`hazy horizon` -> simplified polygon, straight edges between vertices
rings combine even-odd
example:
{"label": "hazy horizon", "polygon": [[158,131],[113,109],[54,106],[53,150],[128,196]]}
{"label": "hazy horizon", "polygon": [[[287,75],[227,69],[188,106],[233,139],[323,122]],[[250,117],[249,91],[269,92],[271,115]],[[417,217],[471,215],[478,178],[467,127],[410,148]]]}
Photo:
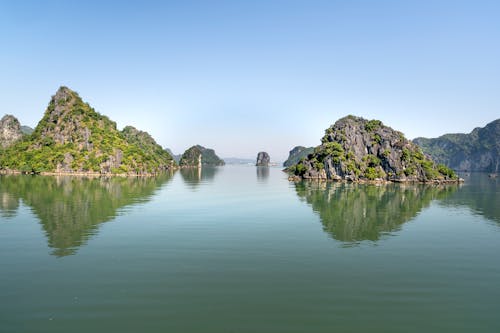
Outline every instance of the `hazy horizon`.
{"label": "hazy horizon", "polygon": [[34,127],[41,118],[51,97],[61,85],[71,88],[99,112],[117,122],[118,128],[131,125],[151,134],[159,144],[178,154],[196,143],[214,149],[218,156],[254,159],[259,151],[267,151],[274,162],[284,161],[293,146],[318,146],[325,129],[341,117],[351,114],[369,119],[378,119],[412,139],[419,136],[435,137],[448,133],[467,133],[498,118],[500,113],[500,45],[499,3],[493,1],[457,2],[451,1],[352,1],[255,1],[246,3],[227,1],[208,2],[194,1],[103,3],[92,1],[81,3],[23,1],[0,4],[0,40],[3,50],[0,54],[0,96],[3,114],[14,114],[23,125]]}

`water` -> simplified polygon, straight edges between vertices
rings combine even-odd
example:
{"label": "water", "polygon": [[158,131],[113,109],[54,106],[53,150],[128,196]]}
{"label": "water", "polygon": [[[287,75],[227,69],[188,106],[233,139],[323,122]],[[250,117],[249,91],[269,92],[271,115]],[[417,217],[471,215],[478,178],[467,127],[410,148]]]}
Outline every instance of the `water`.
{"label": "water", "polygon": [[59,177],[1,176],[0,184],[0,332],[355,332],[500,332],[500,291],[500,182],[481,174],[472,174],[463,186],[362,185],[348,184],[290,183],[279,169],[227,166],[218,169],[184,170],[154,179],[88,179]]}

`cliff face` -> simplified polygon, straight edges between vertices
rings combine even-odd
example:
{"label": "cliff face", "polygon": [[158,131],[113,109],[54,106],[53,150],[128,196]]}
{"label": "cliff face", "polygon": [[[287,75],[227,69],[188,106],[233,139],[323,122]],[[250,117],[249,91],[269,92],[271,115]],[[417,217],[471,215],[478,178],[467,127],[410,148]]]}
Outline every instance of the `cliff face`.
{"label": "cliff face", "polygon": [[159,154],[158,145],[146,133],[129,129],[122,133],[117,130],[115,122],[97,112],[80,98],[77,93],[65,87],[61,87],[52,98],[46,111],[34,131],[28,139],[10,147],[0,159],[0,169],[18,170],[25,172],[86,172],[128,174],[138,174],[155,173],[173,166],[174,162],[170,155],[164,151]]}
{"label": "cliff face", "polygon": [[0,121],[0,148],[6,148],[12,145],[21,139],[23,135],[20,124],[17,118],[11,115],[5,115]]}
{"label": "cliff face", "polygon": [[442,180],[449,180],[456,177],[452,171],[443,166],[438,166],[430,159],[424,155],[418,146],[407,140],[401,132],[396,131],[377,120],[368,120],[353,116],[348,116],[339,120],[326,130],[321,145],[315,148],[313,153],[304,160],[287,169],[295,175],[305,179],[345,180],[356,181],[363,180],[410,181],[424,182]]}
{"label": "cliff face", "polygon": [[298,163],[302,158],[305,158],[310,154],[314,152],[314,147],[310,147],[308,148],[301,146],[297,146],[290,150],[289,152],[289,156],[288,158],[283,164],[284,167],[289,167],[293,165]]}
{"label": "cliff face", "polygon": [[423,151],[437,161],[457,170],[491,172],[500,173],[500,118],[486,125],[484,128],[477,128],[468,134],[446,134],[437,138],[417,138],[412,141],[421,146]]}
{"label": "cliff face", "polygon": [[270,162],[270,157],[268,153],[266,152],[259,152],[257,156],[256,165],[257,166],[269,166]]}
{"label": "cliff face", "polygon": [[222,166],[226,163],[216,155],[214,150],[199,145],[195,145],[186,150],[182,156],[179,162],[179,166],[189,166],[194,167],[203,166]]}

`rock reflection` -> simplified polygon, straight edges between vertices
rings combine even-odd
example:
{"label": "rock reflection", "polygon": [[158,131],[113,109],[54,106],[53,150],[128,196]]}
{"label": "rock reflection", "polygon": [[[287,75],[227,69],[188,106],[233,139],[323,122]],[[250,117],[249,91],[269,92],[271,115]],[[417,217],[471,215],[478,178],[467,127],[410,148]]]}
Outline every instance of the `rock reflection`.
{"label": "rock reflection", "polygon": [[440,202],[443,206],[453,206],[457,207],[462,206],[466,206],[474,212],[481,215],[490,220],[500,223],[500,203],[499,199],[500,193],[500,179],[496,178],[489,178],[486,173],[471,173],[463,177],[466,179],[464,185],[455,193],[451,196]]}
{"label": "rock reflection", "polygon": [[458,186],[436,186],[391,184],[382,186],[338,183],[310,182],[300,182],[295,185],[298,196],[312,206],[313,211],[319,214],[324,230],[337,240],[348,243],[355,244],[360,241],[366,240],[377,241],[382,235],[398,230],[402,224],[412,219],[434,199],[441,199],[451,194],[457,190]]}
{"label": "rock reflection", "polygon": [[202,182],[212,182],[219,170],[219,167],[213,167],[208,166],[200,168],[181,168],[179,171],[183,179],[184,183],[192,189],[196,189]]}
{"label": "rock reflection", "polygon": [[112,219],[118,215],[123,207],[148,201],[161,186],[170,180],[172,174],[165,174],[157,177],[129,178],[115,177],[109,178],[61,177],[39,176],[2,176],[0,184],[0,198],[11,198],[1,202],[0,210],[2,215],[11,214],[16,209],[20,199],[23,203],[31,208],[34,214],[38,217],[47,237],[49,246],[55,250],[51,253],[59,257],[74,254],[80,246],[84,245],[91,236],[97,233],[99,225]]}
{"label": "rock reflection", "polygon": [[269,177],[270,172],[270,168],[266,166],[256,166],[257,180],[261,182],[266,182]]}

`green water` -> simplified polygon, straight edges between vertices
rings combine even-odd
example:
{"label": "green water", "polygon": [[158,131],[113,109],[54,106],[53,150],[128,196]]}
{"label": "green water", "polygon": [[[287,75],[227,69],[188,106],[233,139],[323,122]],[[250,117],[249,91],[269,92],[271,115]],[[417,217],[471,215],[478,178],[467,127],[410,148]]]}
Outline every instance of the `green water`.
{"label": "green water", "polygon": [[290,183],[279,169],[228,166],[216,169],[184,170],[154,179],[94,179],[18,176],[0,176],[0,332],[392,332],[500,332],[500,181],[481,174],[471,174],[462,186],[383,185],[379,186],[346,184]]}

